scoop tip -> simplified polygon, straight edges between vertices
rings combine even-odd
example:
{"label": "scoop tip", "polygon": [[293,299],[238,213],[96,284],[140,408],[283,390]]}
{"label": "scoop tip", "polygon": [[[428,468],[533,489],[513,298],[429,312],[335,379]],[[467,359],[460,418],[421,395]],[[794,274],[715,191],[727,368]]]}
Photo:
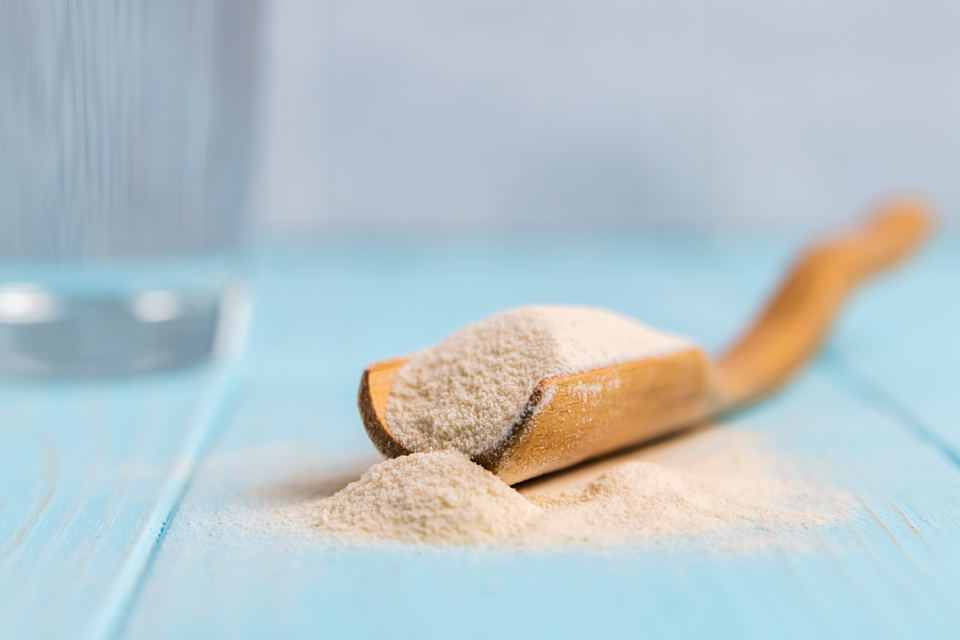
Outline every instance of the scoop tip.
{"label": "scoop tip", "polygon": [[412,453],[394,437],[386,422],[386,407],[393,378],[397,371],[408,361],[404,358],[371,364],[363,373],[358,392],[358,407],[366,433],[377,450],[386,458],[394,458],[408,455]]}

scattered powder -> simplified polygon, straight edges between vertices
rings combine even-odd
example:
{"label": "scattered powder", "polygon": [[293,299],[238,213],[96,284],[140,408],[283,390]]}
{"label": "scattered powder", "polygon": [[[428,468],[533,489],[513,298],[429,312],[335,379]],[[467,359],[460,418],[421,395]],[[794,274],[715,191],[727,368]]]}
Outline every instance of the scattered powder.
{"label": "scattered powder", "polygon": [[558,306],[528,306],[500,313],[478,323],[464,327],[436,346],[414,353],[394,378],[387,405],[387,420],[395,437],[410,450],[420,452],[454,449],[469,455],[477,454],[500,440],[518,417],[536,386],[542,379],[675,352],[692,346],[688,339],[653,330],[636,321],[609,311],[582,307]]}
{"label": "scattered powder", "polygon": [[414,454],[380,463],[337,494],[311,505],[305,515],[324,535],[349,542],[377,539],[432,544],[480,544],[499,543],[523,546],[540,546],[582,544],[597,546],[615,545],[633,540],[662,541],[694,538],[709,535],[726,540],[725,546],[734,547],[776,540],[786,534],[806,531],[839,520],[845,506],[836,495],[828,496],[778,480],[695,474],[669,469],[647,462],[627,462],[609,471],[582,489],[524,496],[460,453],[445,451]]}
{"label": "scattered powder", "polygon": [[[508,545],[526,547],[581,545],[599,547],[644,541],[659,544],[691,539],[710,540],[713,546],[731,548],[791,544],[800,535],[847,518],[848,502],[844,496],[765,477],[744,477],[741,472],[761,465],[742,460],[743,445],[717,459],[736,463],[735,475],[701,474],[637,460],[634,453],[566,473],[526,483],[522,494],[468,458],[500,440],[524,407],[536,384],[544,378],[674,352],[692,346],[688,339],[660,333],[614,313],[588,308],[535,306],[508,311],[462,329],[437,346],[414,354],[394,378],[386,414],[394,435],[415,454],[378,463],[334,495],[320,499],[298,500],[271,511],[274,526],[319,531],[324,539],[354,544],[381,540],[432,545]],[[581,385],[583,397],[602,391],[589,385]]]}
{"label": "scattered powder", "polygon": [[745,544],[757,532],[775,532],[780,534],[825,524],[836,519],[828,513],[815,508],[809,492],[782,482],[732,477],[701,476],[667,469],[652,463],[630,462],[611,470],[580,492],[530,496],[531,502],[545,508],[541,515],[530,522],[523,540],[528,544],[574,542],[614,544],[630,538],[678,538],[709,534],[725,534]]}

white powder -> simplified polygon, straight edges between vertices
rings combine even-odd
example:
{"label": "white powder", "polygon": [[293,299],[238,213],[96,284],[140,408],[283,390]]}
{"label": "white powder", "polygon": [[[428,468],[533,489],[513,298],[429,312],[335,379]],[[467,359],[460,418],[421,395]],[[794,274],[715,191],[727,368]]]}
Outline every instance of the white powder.
{"label": "white powder", "polygon": [[546,509],[540,516],[530,521],[523,537],[525,544],[573,542],[615,543],[632,538],[658,539],[721,534],[727,536],[726,542],[748,543],[759,532],[774,532],[780,535],[825,524],[836,519],[821,508],[811,508],[814,502],[807,491],[782,482],[724,476],[702,476],[666,469],[658,465],[644,462],[630,462],[613,469],[591,484],[583,491],[531,497],[531,501]]}
{"label": "white powder", "polygon": [[418,452],[454,449],[472,456],[497,443],[514,423],[538,383],[548,377],[591,370],[601,367],[675,352],[693,345],[688,339],[655,331],[634,320],[609,311],[582,307],[558,306],[528,306],[500,313],[478,323],[464,327],[436,346],[414,353],[394,378],[387,405],[387,421],[394,436],[409,450]]}
{"label": "white powder", "polygon": [[473,463],[462,454],[454,452],[416,453],[372,466],[362,477],[319,505],[316,517],[320,527],[328,532],[353,536],[424,542],[485,543],[516,535],[527,519],[537,515],[539,509],[487,470]]}
{"label": "white powder", "polygon": [[307,516],[326,536],[353,542],[374,539],[433,544],[474,544],[497,543],[525,546],[567,545],[572,544],[613,545],[635,540],[662,541],[711,535],[728,548],[781,540],[787,534],[806,531],[836,521],[844,509],[842,500],[777,480],[686,473],[646,462],[628,462],[612,469],[584,489],[525,497],[463,455],[449,451],[412,454],[375,465],[358,481],[308,509]]}

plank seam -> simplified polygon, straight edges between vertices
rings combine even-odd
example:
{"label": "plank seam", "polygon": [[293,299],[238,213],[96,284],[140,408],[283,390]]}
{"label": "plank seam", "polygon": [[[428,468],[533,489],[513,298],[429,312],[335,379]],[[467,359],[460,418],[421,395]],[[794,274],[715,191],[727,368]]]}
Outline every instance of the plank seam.
{"label": "plank seam", "polygon": [[829,349],[829,355],[842,382],[846,383],[848,388],[881,409],[906,427],[911,433],[946,457],[954,467],[960,469],[960,456],[947,442],[942,439],[908,408],[880,384],[859,370],[848,360],[834,349]]}
{"label": "plank seam", "polygon": [[223,363],[215,374],[211,390],[206,394],[196,414],[184,445],[161,491],[160,496],[146,523],[113,582],[84,637],[90,640],[113,640],[120,637],[147,575],[165,535],[177,514],[202,458],[208,448],[219,425],[223,423],[233,399],[237,397],[236,365]]}

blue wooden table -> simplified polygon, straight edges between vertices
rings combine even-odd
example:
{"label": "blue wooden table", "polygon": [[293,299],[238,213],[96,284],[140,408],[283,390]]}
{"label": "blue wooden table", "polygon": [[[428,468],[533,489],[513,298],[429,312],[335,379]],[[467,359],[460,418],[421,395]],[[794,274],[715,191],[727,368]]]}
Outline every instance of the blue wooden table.
{"label": "blue wooden table", "polygon": [[537,302],[586,304],[615,309],[659,327],[691,335],[715,353],[743,327],[800,243],[794,236],[536,236],[532,240],[492,238],[438,242],[332,242],[314,246],[265,248],[252,254],[247,270],[257,299],[252,332],[243,358],[188,371],[111,381],[3,382],[0,386],[0,638],[68,638],[455,637],[592,637],[853,638],[960,637],[960,263],[960,241],[944,232],[915,263],[864,290],[847,310],[824,353],[787,391],[720,427],[760,436],[777,449],[789,476],[845,490],[854,498],[853,516],[804,550],[720,552],[703,549],[526,552],[504,549],[422,549],[393,545],[345,549],[246,517],[273,494],[296,500],[317,479],[350,477],[377,459],[357,416],[354,393],[365,364],[433,343],[461,325],[511,306]]}

